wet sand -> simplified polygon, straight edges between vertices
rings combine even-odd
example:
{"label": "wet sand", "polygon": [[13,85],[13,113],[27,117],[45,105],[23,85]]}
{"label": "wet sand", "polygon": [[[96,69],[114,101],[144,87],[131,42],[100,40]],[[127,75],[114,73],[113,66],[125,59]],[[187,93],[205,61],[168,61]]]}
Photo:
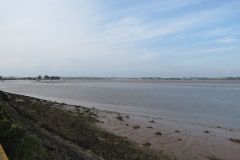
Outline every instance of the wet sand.
{"label": "wet sand", "polygon": [[92,109],[97,114],[100,121],[98,124],[100,127],[110,132],[127,138],[143,146],[145,146],[158,151],[163,151],[176,157],[180,160],[209,160],[213,159],[218,160],[235,160],[239,159],[240,155],[240,144],[230,140],[231,138],[236,139],[240,139],[240,129],[233,129],[223,128],[220,126],[210,126],[198,124],[184,124],[181,122],[158,118],[159,119],[154,119],[150,117],[146,116],[131,115],[122,113],[106,111],[102,111],[97,109]]}

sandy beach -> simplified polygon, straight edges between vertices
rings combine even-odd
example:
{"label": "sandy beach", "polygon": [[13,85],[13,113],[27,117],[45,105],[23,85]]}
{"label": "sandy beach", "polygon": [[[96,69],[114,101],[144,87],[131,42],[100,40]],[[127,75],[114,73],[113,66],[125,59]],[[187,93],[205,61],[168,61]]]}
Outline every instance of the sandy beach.
{"label": "sandy beach", "polygon": [[[169,119],[163,118],[155,118],[148,116],[123,113],[105,110],[100,110],[95,108],[91,108],[91,112],[95,114],[98,120],[98,126],[102,128],[107,131],[126,138],[137,143],[143,147],[147,147],[154,150],[158,152],[163,152],[168,154],[174,157],[179,160],[237,160],[240,156],[240,143],[232,141],[231,139],[236,139],[237,141],[240,137],[240,129],[222,128],[224,127],[189,123],[184,123]],[[66,105],[65,107],[66,109],[75,110],[73,105]]]}
{"label": "sandy beach", "polygon": [[180,160],[213,160],[211,159],[220,160],[237,160],[240,156],[240,144],[230,140],[231,138],[236,139],[240,138],[240,130],[224,128],[220,126],[210,126],[198,124],[185,124],[170,120],[160,118],[156,119],[146,116],[131,115],[117,112],[104,111],[93,109],[94,112],[96,112],[100,121],[99,126],[110,132],[127,138],[143,146],[146,146],[152,149],[159,151],[163,151],[176,157]]}

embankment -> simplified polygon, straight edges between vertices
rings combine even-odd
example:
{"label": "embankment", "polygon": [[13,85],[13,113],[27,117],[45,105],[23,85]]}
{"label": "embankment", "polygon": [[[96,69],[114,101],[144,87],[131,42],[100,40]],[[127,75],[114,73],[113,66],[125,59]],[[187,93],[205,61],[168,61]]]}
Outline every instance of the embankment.
{"label": "embankment", "polygon": [[99,122],[98,117],[91,109],[81,106],[72,106],[25,96],[8,93],[0,91],[0,142],[3,146],[9,158],[14,160],[29,159],[53,159],[60,160],[64,159],[68,160],[72,159],[77,160],[101,160],[99,159],[111,160],[168,160],[173,158],[159,152],[157,153],[145,147],[139,145],[124,138],[111,133],[97,127],[96,123]]}

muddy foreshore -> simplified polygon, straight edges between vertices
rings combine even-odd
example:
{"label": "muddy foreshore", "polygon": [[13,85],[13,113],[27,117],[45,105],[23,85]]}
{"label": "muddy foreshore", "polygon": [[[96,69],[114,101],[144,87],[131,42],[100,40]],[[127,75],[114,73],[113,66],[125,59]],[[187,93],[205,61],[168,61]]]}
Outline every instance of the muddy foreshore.
{"label": "muddy foreshore", "polygon": [[42,159],[71,160],[100,160],[102,159],[111,160],[165,160],[174,159],[161,152],[156,152],[145,146],[141,146],[123,137],[111,133],[97,126],[97,123],[104,123],[98,119],[98,115],[92,109],[81,106],[76,106],[44,100],[16,94],[8,93],[0,91],[0,141],[10,159],[35,159]]}

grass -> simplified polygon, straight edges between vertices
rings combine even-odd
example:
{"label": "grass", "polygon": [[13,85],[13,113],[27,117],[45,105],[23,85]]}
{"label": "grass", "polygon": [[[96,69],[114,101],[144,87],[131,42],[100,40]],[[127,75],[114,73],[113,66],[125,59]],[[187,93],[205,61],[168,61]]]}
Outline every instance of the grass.
{"label": "grass", "polygon": [[13,119],[11,117],[8,110],[7,104],[1,102],[0,105],[0,142],[3,146],[6,153],[10,160],[33,160],[41,158],[49,159],[47,157],[47,153],[43,146],[42,145],[40,140],[37,136],[31,135],[29,135],[23,127]]}

